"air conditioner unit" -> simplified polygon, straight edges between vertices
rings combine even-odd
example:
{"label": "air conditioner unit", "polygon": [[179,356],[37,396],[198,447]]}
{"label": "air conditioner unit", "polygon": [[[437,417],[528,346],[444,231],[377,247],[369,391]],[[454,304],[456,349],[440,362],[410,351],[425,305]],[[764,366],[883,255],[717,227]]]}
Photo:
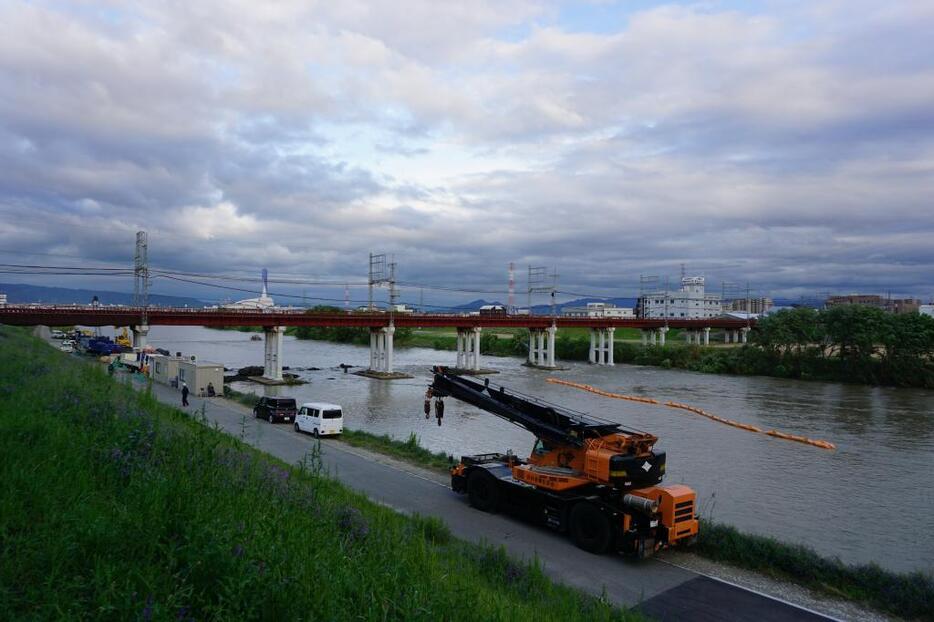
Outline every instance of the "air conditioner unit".
{"label": "air conditioner unit", "polygon": [[191,355],[190,358],[191,361],[194,362],[196,361],[196,357],[195,355]]}

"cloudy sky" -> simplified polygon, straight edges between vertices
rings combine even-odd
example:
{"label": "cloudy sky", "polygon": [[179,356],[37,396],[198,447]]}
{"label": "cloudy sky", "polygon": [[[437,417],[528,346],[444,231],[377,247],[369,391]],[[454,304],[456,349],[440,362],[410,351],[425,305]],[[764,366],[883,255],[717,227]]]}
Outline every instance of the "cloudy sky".
{"label": "cloudy sky", "polygon": [[[677,277],[682,263],[720,289],[720,281],[750,282],[753,288],[777,296],[859,291],[934,296],[934,3],[922,1],[695,2],[477,0],[470,2],[344,0],[340,2],[172,1],[147,2],[0,2],[0,262],[54,265],[128,265],[132,260],[135,230],[148,230],[152,265],[171,270],[212,274],[255,275],[264,265],[274,275],[338,282],[365,283],[368,252],[394,253],[400,281],[481,291],[505,290],[507,264],[515,261],[521,291],[527,264],[557,267],[563,292],[634,295],[641,273]],[[153,283],[154,291],[216,297],[227,293],[163,279]],[[45,279],[43,283],[131,290],[131,280]],[[439,304],[495,295],[427,289],[424,297]],[[343,295],[343,288],[306,287],[314,295]],[[34,277],[0,274],[0,281],[41,281]],[[403,297],[416,300],[419,289],[411,285]]]}

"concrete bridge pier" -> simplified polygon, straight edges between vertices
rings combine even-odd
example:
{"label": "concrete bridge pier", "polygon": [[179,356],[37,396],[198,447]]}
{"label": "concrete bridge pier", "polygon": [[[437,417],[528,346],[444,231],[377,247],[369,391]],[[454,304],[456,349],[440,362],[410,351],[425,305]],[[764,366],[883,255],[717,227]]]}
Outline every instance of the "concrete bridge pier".
{"label": "concrete bridge pier", "polygon": [[281,354],[282,349],[283,335],[285,331],[285,327],[278,326],[276,327],[264,327],[264,334],[265,338],[264,343],[265,348],[264,361],[264,370],[263,379],[274,382],[279,382],[283,381]]}
{"label": "concrete bridge pier", "polygon": [[605,353],[606,357],[606,365],[611,366],[615,366],[614,356],[615,344],[615,327],[610,327],[606,329],[606,349]]}
{"label": "concrete bridge pier", "polygon": [[657,329],[658,337],[658,345],[663,346],[665,345],[666,338],[666,334],[670,328],[666,327],[661,327]]}
{"label": "concrete bridge pier", "polygon": [[640,329],[641,345],[644,347],[648,345],[648,343],[649,331],[648,331],[644,329]]}
{"label": "concrete bridge pier", "polygon": [[614,338],[615,328],[591,328],[591,344],[589,358],[591,364],[614,366]]}
{"label": "concrete bridge pier", "polygon": [[694,330],[688,330],[684,333],[686,342],[689,344],[700,345],[703,343],[705,345],[709,345],[709,335],[710,327],[702,329]]}
{"label": "concrete bridge pier", "polygon": [[748,340],[748,334],[750,330],[750,328],[749,327],[745,327],[740,330],[741,338],[741,343],[746,344]]}
{"label": "concrete bridge pier", "polygon": [[650,339],[650,345],[654,347],[655,346],[657,345],[657,334],[658,334],[656,330],[651,330],[649,335]]}
{"label": "concrete bridge pier", "polygon": [[557,328],[554,324],[546,329],[547,337],[547,357],[546,366],[550,368],[555,368],[555,339]]}
{"label": "concrete bridge pier", "polygon": [[541,329],[535,329],[529,328],[529,349],[527,363],[529,365],[537,365],[538,359],[538,334]]}
{"label": "concrete bridge pier", "polygon": [[131,326],[132,338],[132,346],[135,351],[139,351],[145,348],[147,344],[147,340],[149,329],[148,325]]}
{"label": "concrete bridge pier", "polygon": [[393,360],[394,352],[394,346],[393,342],[395,330],[393,324],[385,327],[370,329],[370,366],[368,371],[386,374],[392,374],[394,362]]}
{"label": "concrete bridge pier", "polygon": [[537,328],[530,328],[528,364],[536,367],[551,368],[555,368],[555,336],[557,329],[554,325],[545,329]]}
{"label": "concrete bridge pier", "polygon": [[466,336],[465,333],[465,329],[459,328],[457,329],[456,344],[456,368],[461,369],[465,368],[466,364],[465,361],[466,357],[465,340]]}
{"label": "concrete bridge pier", "polygon": [[481,327],[476,327],[472,328],[457,328],[457,369],[469,369],[475,371],[479,371],[481,367],[481,352],[480,348],[481,336]]}

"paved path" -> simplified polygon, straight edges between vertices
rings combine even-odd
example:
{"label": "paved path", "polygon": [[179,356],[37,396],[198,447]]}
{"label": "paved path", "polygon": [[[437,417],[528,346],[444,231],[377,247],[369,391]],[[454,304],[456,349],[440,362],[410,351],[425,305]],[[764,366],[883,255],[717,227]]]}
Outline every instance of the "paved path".
{"label": "paved path", "polygon": [[[776,622],[794,620],[827,620],[822,615],[656,560],[630,561],[614,555],[596,556],[577,549],[569,539],[544,528],[539,528],[502,515],[491,515],[471,508],[464,497],[451,491],[444,476],[340,443],[331,439],[322,439],[321,456],[326,470],[346,485],[363,493],[373,500],[407,513],[435,516],[444,520],[454,535],[464,540],[501,545],[515,558],[530,559],[537,556],[549,577],[596,595],[605,593],[612,602],[625,607],[638,607],[657,620],[702,621],[737,621]],[[264,451],[291,463],[299,463],[311,448],[314,439],[295,433],[289,424],[274,425],[253,419],[250,409],[226,400],[190,397],[189,411],[204,410],[207,419],[225,431]],[[154,384],[153,393],[162,402],[181,407],[180,393],[170,387]]]}

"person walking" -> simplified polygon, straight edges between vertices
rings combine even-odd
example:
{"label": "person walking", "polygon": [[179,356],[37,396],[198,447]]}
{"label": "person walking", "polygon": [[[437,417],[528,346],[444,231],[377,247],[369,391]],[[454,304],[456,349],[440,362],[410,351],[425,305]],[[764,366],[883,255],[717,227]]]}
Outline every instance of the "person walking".
{"label": "person walking", "polygon": [[183,383],[181,392],[182,394],[182,403],[183,407],[189,406],[188,397],[189,393],[189,389],[186,383]]}

